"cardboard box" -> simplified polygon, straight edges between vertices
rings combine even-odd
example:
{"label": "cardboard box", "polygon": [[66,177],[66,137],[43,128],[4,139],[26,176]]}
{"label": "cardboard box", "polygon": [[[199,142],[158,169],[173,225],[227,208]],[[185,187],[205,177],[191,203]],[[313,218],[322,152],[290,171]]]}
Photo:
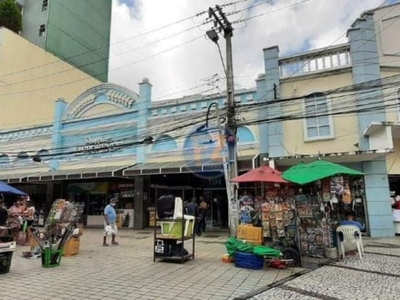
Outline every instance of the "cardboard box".
{"label": "cardboard box", "polygon": [[76,255],[79,253],[80,247],[80,238],[78,237],[71,237],[67,242],[64,247],[63,254],[63,256],[71,256]]}

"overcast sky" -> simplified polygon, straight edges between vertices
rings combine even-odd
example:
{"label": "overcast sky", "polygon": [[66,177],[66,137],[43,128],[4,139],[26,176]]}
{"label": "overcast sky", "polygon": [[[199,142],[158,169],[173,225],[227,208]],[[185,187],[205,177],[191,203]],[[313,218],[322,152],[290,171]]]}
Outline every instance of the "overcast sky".
{"label": "overcast sky", "polygon": [[[214,80],[225,77],[216,45],[202,36],[211,27],[211,23],[203,25],[209,15],[203,14],[171,26],[167,25],[205,11],[208,7],[235,1],[223,0],[113,0],[109,81],[119,84],[138,92],[138,83],[146,76],[153,85],[153,100],[157,100],[195,94],[200,92],[207,93],[224,90],[225,80]],[[262,48],[279,45],[281,56],[340,43],[346,42],[346,31],[354,20],[365,10],[374,8],[382,4],[383,0],[248,0],[223,8],[226,13],[242,12],[228,16],[231,22],[240,21],[252,16],[263,15],[244,22],[234,23],[235,30],[233,39],[235,84],[237,88],[254,87],[257,75],[263,72]],[[220,43],[224,55],[224,41],[221,36]],[[213,80],[209,80],[216,74]]]}

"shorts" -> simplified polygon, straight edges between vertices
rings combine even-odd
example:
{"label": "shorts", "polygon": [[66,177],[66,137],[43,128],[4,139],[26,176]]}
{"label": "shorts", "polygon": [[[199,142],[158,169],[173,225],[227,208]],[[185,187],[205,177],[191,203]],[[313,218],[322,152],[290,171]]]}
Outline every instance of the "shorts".
{"label": "shorts", "polygon": [[[114,232],[114,234],[112,235],[116,236],[118,232],[118,228],[116,224],[117,223],[109,223],[109,227],[110,225],[113,230]],[[107,233],[104,229],[104,236],[107,236]],[[104,227],[108,226],[107,225],[105,222]]]}

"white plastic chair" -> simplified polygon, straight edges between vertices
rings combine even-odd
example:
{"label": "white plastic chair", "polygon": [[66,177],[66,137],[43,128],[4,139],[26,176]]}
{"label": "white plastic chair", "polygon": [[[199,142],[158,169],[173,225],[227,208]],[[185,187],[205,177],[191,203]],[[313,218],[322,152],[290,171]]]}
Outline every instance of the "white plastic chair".
{"label": "white plastic chair", "polygon": [[[340,250],[343,260],[345,257],[345,250],[344,245],[347,244],[356,244],[360,258],[361,261],[364,254],[364,249],[362,241],[362,237],[360,229],[356,226],[352,225],[340,225],[342,226],[338,226],[336,230],[338,238],[338,241],[340,245]],[[339,233],[342,233],[343,237],[343,241],[341,241],[339,237]]]}
{"label": "white plastic chair", "polygon": [[175,206],[173,218],[174,219],[182,218],[184,213],[183,212],[183,200],[179,197],[175,197]]}

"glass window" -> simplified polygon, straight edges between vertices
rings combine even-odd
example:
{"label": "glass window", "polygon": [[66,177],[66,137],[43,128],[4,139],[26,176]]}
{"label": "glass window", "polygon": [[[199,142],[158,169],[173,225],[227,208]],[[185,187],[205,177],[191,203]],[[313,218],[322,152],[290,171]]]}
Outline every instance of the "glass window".
{"label": "glass window", "polygon": [[48,0],[43,0],[42,5],[42,11],[46,11],[48,7]]}
{"label": "glass window", "polygon": [[305,112],[306,116],[305,123],[305,131],[306,133],[305,140],[312,139],[326,138],[333,137],[333,131],[331,127],[331,116],[329,116],[329,108],[328,101],[325,95],[321,93],[315,93],[305,98]]}
{"label": "glass window", "polygon": [[43,23],[41,26],[40,24],[39,31],[39,36],[41,37],[45,35],[45,30],[46,32],[45,26]]}

